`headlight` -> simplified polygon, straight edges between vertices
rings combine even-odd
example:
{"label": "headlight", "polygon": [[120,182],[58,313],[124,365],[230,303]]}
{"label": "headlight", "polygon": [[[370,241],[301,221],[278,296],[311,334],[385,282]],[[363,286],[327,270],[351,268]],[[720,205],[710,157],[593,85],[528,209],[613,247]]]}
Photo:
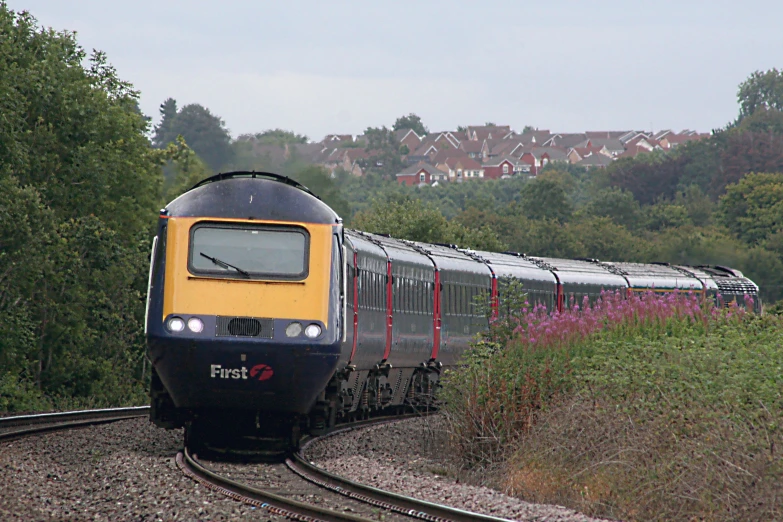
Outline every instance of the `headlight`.
{"label": "headlight", "polygon": [[185,327],[185,323],[184,320],[178,317],[173,317],[169,319],[167,324],[170,331],[178,333],[183,331]]}
{"label": "headlight", "polygon": [[305,329],[305,335],[309,338],[313,339],[318,337],[321,333],[321,328],[319,325],[315,324],[309,324]]}
{"label": "headlight", "polygon": [[291,322],[286,328],[285,332],[287,337],[295,337],[299,336],[302,332],[302,327],[301,323],[297,322]]}
{"label": "headlight", "polygon": [[187,322],[188,329],[195,333],[199,333],[203,331],[204,327],[204,323],[200,319],[196,317],[191,317]]}

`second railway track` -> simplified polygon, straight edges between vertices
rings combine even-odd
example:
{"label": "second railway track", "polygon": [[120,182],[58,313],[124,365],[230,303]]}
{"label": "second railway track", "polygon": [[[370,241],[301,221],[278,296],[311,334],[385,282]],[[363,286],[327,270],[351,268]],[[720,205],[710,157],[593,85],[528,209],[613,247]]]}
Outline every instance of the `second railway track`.
{"label": "second railway track", "polygon": [[[313,438],[306,442],[300,452],[288,458],[285,463],[269,464],[201,461],[186,449],[177,456],[177,464],[185,474],[207,487],[238,500],[267,510],[270,514],[284,516],[293,520],[350,521],[366,521],[373,520],[396,521],[420,520],[465,522],[469,521],[498,522],[506,520],[424,501],[354,482],[326,471],[309,462],[304,453],[308,445],[319,438]],[[395,421],[386,419],[380,419],[346,426],[336,430],[326,436]]]}

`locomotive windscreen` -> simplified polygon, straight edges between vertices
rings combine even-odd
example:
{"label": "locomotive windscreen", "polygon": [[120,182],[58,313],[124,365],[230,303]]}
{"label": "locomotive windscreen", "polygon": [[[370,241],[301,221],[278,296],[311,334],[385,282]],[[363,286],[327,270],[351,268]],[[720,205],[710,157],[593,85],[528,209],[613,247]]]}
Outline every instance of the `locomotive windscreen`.
{"label": "locomotive windscreen", "polygon": [[272,226],[232,225],[212,223],[195,225],[191,231],[189,262],[189,269],[194,274],[236,278],[261,279],[305,279],[308,271],[308,256],[309,234],[302,228],[286,226],[276,227]]}

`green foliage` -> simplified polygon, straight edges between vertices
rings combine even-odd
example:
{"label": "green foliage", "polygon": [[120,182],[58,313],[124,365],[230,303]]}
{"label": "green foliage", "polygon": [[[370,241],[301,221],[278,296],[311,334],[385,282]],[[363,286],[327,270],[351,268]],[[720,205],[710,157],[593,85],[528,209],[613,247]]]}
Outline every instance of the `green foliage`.
{"label": "green foliage", "polygon": [[[178,136],[182,136],[186,142],[213,171],[217,171],[232,160],[231,138],[223,120],[199,104],[189,104],[177,110],[176,100],[169,98],[160,106],[161,122],[156,126],[152,144],[161,150],[176,141]],[[280,137],[272,135],[271,139]]]}
{"label": "green foliage", "polygon": [[755,71],[739,86],[737,96],[740,107],[740,118],[751,116],[760,110],[771,109],[779,111],[783,111],[783,72],[773,68],[766,71]]}
{"label": "green foliage", "polygon": [[405,166],[401,159],[399,147],[393,131],[384,126],[380,128],[373,128],[369,127],[365,130],[364,134],[366,142],[366,151],[371,154],[369,158],[360,160],[360,163],[365,172],[372,174],[377,174],[391,179],[394,175],[402,170]]}
{"label": "green foliage", "polygon": [[720,198],[719,219],[738,238],[747,243],[754,244],[761,244],[771,235],[783,229],[783,173],[750,173],[737,183],[729,186],[725,195]]}
{"label": "green foliage", "polygon": [[38,29],[35,19],[27,13],[16,14],[0,3],[0,108],[5,124],[0,127],[0,362],[4,371],[0,388],[0,410],[16,411],[53,404],[61,397],[80,397],[87,402],[104,405],[137,402],[143,395],[144,374],[142,329],[148,235],[161,193],[160,154],[149,147],[146,118],[138,111],[138,96],[130,84],[119,79],[103,53],[95,52],[89,59],[70,33]]}
{"label": "green foliage", "polygon": [[393,131],[397,131],[403,129],[412,129],[418,136],[423,137],[429,132],[422,122],[421,118],[417,114],[411,113],[406,116],[398,117],[393,126]]}
{"label": "green foliage", "polygon": [[393,237],[423,242],[456,244],[462,247],[494,251],[501,250],[504,246],[488,227],[470,229],[458,223],[448,221],[437,209],[417,199],[404,197],[383,202],[375,201],[371,207],[357,214],[352,223],[352,227],[369,232],[381,234],[388,234]]}
{"label": "green foliage", "polygon": [[307,187],[317,195],[337,213],[340,217],[349,217],[350,212],[348,203],[346,202],[333,179],[331,179],[328,172],[325,168],[318,166],[309,166],[298,170],[289,176]]}
{"label": "green foliage", "polygon": [[194,186],[200,181],[212,175],[212,171],[185,142],[184,138],[180,134],[174,142],[170,143],[163,152],[163,156],[167,161],[167,169],[169,173],[164,183],[161,208],[180,195]]}
{"label": "green foliage", "polygon": [[595,198],[588,202],[581,211],[585,215],[597,217],[606,217],[610,219],[615,223],[623,226],[631,230],[634,230],[640,227],[642,220],[642,214],[639,203],[635,200],[632,193],[618,188],[600,190]]}
{"label": "green foliage", "polygon": [[534,182],[528,184],[522,189],[520,205],[522,213],[530,219],[552,219],[561,222],[568,221],[574,209],[566,196],[566,192],[563,186],[554,179],[539,179]]}
{"label": "green foliage", "polygon": [[678,228],[691,224],[687,210],[683,205],[672,204],[664,201],[662,201],[657,204],[646,207],[645,218],[645,228],[654,231],[658,231],[670,228]]}
{"label": "green foliage", "polygon": [[645,332],[601,336],[571,361],[571,398],[541,414],[537,428],[524,438],[511,466],[517,478],[534,468],[549,470],[531,490],[519,484],[531,500],[563,504],[587,513],[621,519],[779,520],[782,506],[774,498],[783,473],[775,450],[783,440],[781,429],[781,381],[779,364],[783,342],[783,325],[778,317],[768,316],[730,325],[718,325],[705,332],[696,325],[655,335]]}
{"label": "green foliage", "polygon": [[304,144],[308,142],[307,136],[294,133],[296,132],[280,129],[269,129],[269,130],[256,134],[255,139],[261,144],[274,144],[278,145],[293,144]]}
{"label": "green foliage", "polygon": [[[505,343],[496,343],[491,329],[463,359],[463,366],[447,371],[444,380],[445,414],[450,443],[462,465],[502,469],[500,480],[509,491],[530,501],[565,505],[588,514],[620,519],[671,520],[682,518],[705,520],[770,520],[780,518],[781,508],[776,495],[783,471],[775,452],[783,440],[780,364],[783,353],[783,322],[779,316],[739,316],[736,309],[714,314],[692,303],[690,309],[707,311],[696,318],[687,313],[665,319],[629,317],[628,323],[611,322],[589,335],[567,337],[554,329],[546,346],[518,341],[512,330]],[[530,328],[523,303],[517,322]],[[608,313],[619,313],[619,309],[609,306]]]}

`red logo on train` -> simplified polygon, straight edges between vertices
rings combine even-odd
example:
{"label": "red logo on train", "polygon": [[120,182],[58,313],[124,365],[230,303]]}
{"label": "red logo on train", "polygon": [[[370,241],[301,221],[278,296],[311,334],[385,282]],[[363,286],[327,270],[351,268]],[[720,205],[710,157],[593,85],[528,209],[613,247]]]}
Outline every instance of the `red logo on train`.
{"label": "red logo on train", "polygon": [[270,366],[263,364],[258,364],[250,369],[250,377],[253,378],[258,374],[258,381],[264,381],[270,379],[274,375],[274,371]]}

